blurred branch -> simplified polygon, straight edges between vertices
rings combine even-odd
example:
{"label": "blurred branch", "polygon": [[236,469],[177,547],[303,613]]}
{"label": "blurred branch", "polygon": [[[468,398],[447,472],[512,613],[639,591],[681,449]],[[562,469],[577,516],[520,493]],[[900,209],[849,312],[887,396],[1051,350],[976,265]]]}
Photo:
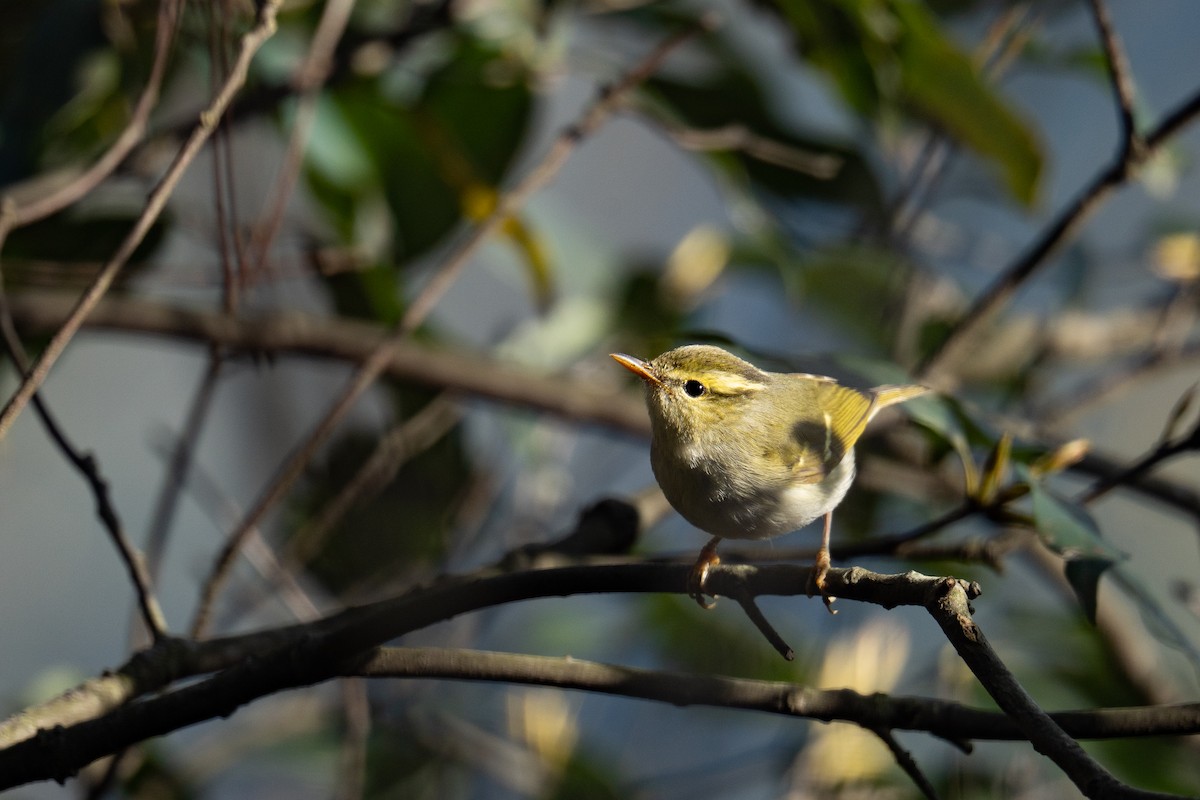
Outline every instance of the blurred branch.
{"label": "blurred branch", "polygon": [[443,394],[430,401],[415,414],[394,426],[379,438],[373,451],[350,479],[313,519],[302,527],[290,538],[284,560],[287,568],[294,569],[314,557],[325,545],[330,535],[350,510],[375,496],[391,482],[401,467],[416,455],[426,450],[448,433],[460,421],[460,413],[452,399]]}
{"label": "blurred branch", "polygon": [[[84,479],[90,488],[96,504],[96,513],[116,548],[133,586],[140,616],[152,638],[156,640],[165,634],[167,627],[162,611],[154,595],[152,573],[143,554],[129,540],[111,497],[109,482],[104,476],[94,454],[82,452],[71,442],[41,394],[34,394],[32,398],[35,412],[55,445]],[[10,359],[23,375],[28,368],[28,358],[23,346],[11,324],[11,318],[0,311],[0,335]]]}
{"label": "blurred branch", "polygon": [[[47,195],[23,202],[9,195],[0,200],[0,249],[11,230],[37,222],[61,211],[88,195],[113,173],[145,135],[150,115],[157,103],[174,37],[179,25],[182,0],[165,0],[160,3],[155,35],[155,48],[149,76],[124,128],[113,143],[91,167]],[[30,191],[37,191],[36,184]]]}
{"label": "blurred branch", "polygon": [[[388,330],[376,324],[348,318],[332,319],[293,312],[234,318],[224,314],[120,297],[108,297],[100,303],[85,323],[89,328],[153,334],[201,341],[248,354],[294,355],[362,362],[388,342]],[[410,340],[392,341],[383,372],[393,378],[478,396],[546,412],[585,423],[598,424],[642,437],[649,436],[649,424],[643,401],[637,394],[609,389],[597,389],[593,381],[577,382],[564,375],[548,376],[486,358]],[[11,297],[14,317],[22,334],[31,336],[54,329],[69,310],[70,298],[58,292],[24,291]]]}
{"label": "blurred branch", "polygon": [[968,354],[969,345],[1024,283],[1047,264],[1062,244],[1075,234],[1085,221],[1113,191],[1131,179],[1143,163],[1200,114],[1200,93],[1196,93],[1166,116],[1144,139],[1145,147],[1137,151],[1127,148],[1123,141],[1119,154],[1110,166],[1101,171],[1054,220],[1018,259],[984,291],[935,348],[929,352],[916,371],[918,378],[945,389],[953,380],[953,372]]}
{"label": "blurred branch", "polygon": [[265,195],[271,205],[261,213],[262,219],[254,230],[249,258],[249,266],[257,272],[264,270],[272,243],[278,235],[286,209],[292,197],[311,129],[316,117],[320,88],[328,79],[333,68],[337,45],[344,34],[355,0],[329,0],[324,6],[307,54],[293,75],[291,83],[299,96],[291,131],[274,186]]}
{"label": "blurred branch", "polygon": [[371,716],[367,681],[352,678],[340,681],[345,724],[340,759],[339,776],[337,782],[336,800],[360,800],[364,795],[367,782],[367,763],[369,739],[371,731]]}
{"label": "blurred branch", "polygon": [[[359,320],[309,316],[296,312],[261,314],[241,328],[235,320],[186,307],[127,297],[105,297],[83,324],[87,327],[206,339],[231,348],[275,353],[288,350],[360,361],[385,335],[386,329]],[[960,372],[965,381],[992,381],[1027,365],[1035,352],[1042,357],[1077,362],[1108,362],[1127,354],[1138,357],[1160,337],[1162,305],[1148,304],[1141,307],[1100,312],[1066,311],[1047,318],[1030,314],[1012,317],[990,335],[988,353],[982,354]],[[22,288],[7,299],[17,328],[25,335],[49,334],[67,316],[73,297],[59,289]],[[1165,348],[1179,364],[1200,357],[1200,341],[1184,340]],[[357,344],[344,325],[353,327],[355,335],[366,337],[366,344]]]}
{"label": "blurred branch", "polygon": [[192,636],[201,636],[208,627],[214,603],[249,532],[287,492],[356,401],[383,373],[399,347],[423,322],[484,242],[520,209],[533,194],[551,182],[579,144],[601,126],[619,105],[626,94],[653,74],[677,47],[712,23],[702,20],[667,38],[639,63],[610,86],[605,87],[577,121],[560,134],[543,157],[518,184],[499,198],[495,207],[435,269],[429,281],[410,302],[392,334],[371,351],[323,416],[280,468],[241,522],[230,534],[203,585],[191,628]]}
{"label": "blurred branch", "polygon": [[103,296],[162,212],[184,173],[215,129],[223,114],[246,79],[250,62],[261,46],[275,32],[275,17],[282,0],[265,0],[257,5],[258,15],[254,27],[242,37],[240,52],[227,80],[209,107],[200,114],[198,122],[159,182],[150,193],[145,207],[131,230],[113,255],[80,298],[63,324],[50,339],[31,368],[24,375],[18,389],[0,412],[0,440],[4,437],[16,418],[48,376],[49,372],[87,316]]}
{"label": "blurred branch", "polygon": [[833,179],[841,169],[843,160],[839,157],[815,151],[804,150],[760,135],[743,125],[733,124],[708,130],[693,129],[673,125],[665,120],[656,120],[656,124],[680,146],[689,150],[702,152],[721,151],[739,151],[756,160],[824,180]]}
{"label": "blurred branch", "polygon": [[1083,412],[1103,401],[1110,399],[1124,389],[1136,388],[1147,378],[1168,368],[1183,366],[1190,362],[1200,362],[1200,343],[1171,351],[1157,350],[1130,359],[1110,372],[1063,392],[1061,396],[1040,403],[1032,415],[1038,422],[1040,428],[1061,427]]}
{"label": "blurred branch", "polygon": [[[649,436],[649,424],[642,398],[632,393],[597,389],[593,381],[576,381],[565,375],[547,376],[472,355],[405,340],[392,343],[385,373],[391,377],[541,411],[586,424],[596,424],[641,437]],[[250,353],[290,354],[361,362],[379,347],[388,335],[380,326],[352,319],[332,319],[289,313],[246,319],[128,298],[108,297],[98,305],[85,324],[96,329],[155,334],[202,341]],[[71,300],[61,293],[27,289],[9,298],[14,318],[26,336],[53,330],[68,310]],[[1126,483],[1127,487],[1195,517],[1200,517],[1200,494],[1178,482],[1152,476],[1140,476]],[[1121,461],[1092,450],[1072,469],[1097,476],[1110,475],[1125,469]],[[1034,439],[1036,432],[1028,426],[1013,428]],[[900,535],[922,538],[911,532]]]}
{"label": "blurred branch", "polygon": [[[1200,359],[1200,342],[1190,339],[1190,333],[1195,324],[1200,303],[1200,283],[1193,282],[1175,287],[1156,307],[1157,321],[1143,333],[1136,334],[1134,355],[1119,362],[1106,372],[1079,385],[1072,386],[1060,393],[1059,397],[1041,401],[1032,415],[1043,428],[1058,425],[1123,389],[1138,387],[1147,376],[1170,367],[1177,367]],[[1111,355],[1115,355],[1121,351],[1114,350]]]}
{"label": "blurred branch", "polygon": [[[1117,487],[1130,483],[1142,477],[1161,462],[1189,452],[1200,451],[1200,419],[1197,419],[1186,433],[1176,437],[1171,429],[1175,425],[1170,423],[1155,448],[1136,461],[1119,471],[1104,476],[1076,498],[1081,503],[1090,503]],[[1171,422],[1177,423],[1180,416],[1185,413],[1194,393],[1195,387],[1181,399]]]}
{"label": "blurred branch", "polygon": [[[259,596],[266,595],[284,607],[293,619],[308,621],[318,618],[321,614],[316,602],[296,578],[295,574],[282,564],[275,551],[257,528],[249,535],[245,550],[246,559],[261,579]],[[198,463],[192,463],[187,482],[180,487],[193,495],[197,507],[203,510],[219,533],[244,513],[237,502],[222,488],[219,481]],[[179,443],[161,442],[155,448],[161,450],[165,460],[169,458],[168,452],[178,452]],[[246,601],[246,607],[255,605]]]}
{"label": "blurred branch", "polygon": [[1138,470],[1136,475],[1126,474],[1130,467],[1127,463],[1099,453],[1089,452],[1072,470],[1099,477],[1109,482],[1115,481],[1146,496],[1188,514],[1200,522],[1200,492],[1186,485],[1164,478],[1141,474],[1145,470]]}
{"label": "blurred branch", "polygon": [[193,457],[193,453],[205,420],[212,405],[223,363],[217,345],[211,345],[207,367],[194,392],[182,430],[174,443],[167,460],[167,467],[155,503],[146,541],[147,562],[152,581],[157,581],[158,573],[165,554],[167,541],[181,492],[187,480]]}
{"label": "blurred branch", "polygon": [[1111,19],[1104,0],[1089,0],[1088,4],[1093,16],[1106,57],[1119,113],[1122,142],[1122,159],[1135,162],[1141,158],[1146,144],[1138,132],[1134,111],[1135,101],[1135,86],[1130,67],[1120,39],[1112,25]]}
{"label": "blurred branch", "polygon": [[921,792],[923,796],[932,800],[937,800],[938,796],[936,790],[930,781],[924,774],[910,753],[900,745],[890,730],[885,728],[875,728],[871,730],[882,741],[892,754],[897,763],[909,777]]}

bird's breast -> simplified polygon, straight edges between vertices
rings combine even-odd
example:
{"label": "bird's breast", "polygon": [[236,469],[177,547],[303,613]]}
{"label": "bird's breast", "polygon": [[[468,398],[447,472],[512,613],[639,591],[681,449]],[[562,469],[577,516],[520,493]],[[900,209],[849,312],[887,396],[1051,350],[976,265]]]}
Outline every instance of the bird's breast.
{"label": "bird's breast", "polygon": [[803,484],[792,481],[786,472],[755,473],[741,464],[730,464],[725,454],[710,448],[681,447],[668,450],[655,445],[650,453],[654,474],[668,501],[690,523],[711,535],[734,539],[769,539],[803,527],[830,511],[842,501],[854,477],[854,456],[851,450],[825,479],[817,483]]}

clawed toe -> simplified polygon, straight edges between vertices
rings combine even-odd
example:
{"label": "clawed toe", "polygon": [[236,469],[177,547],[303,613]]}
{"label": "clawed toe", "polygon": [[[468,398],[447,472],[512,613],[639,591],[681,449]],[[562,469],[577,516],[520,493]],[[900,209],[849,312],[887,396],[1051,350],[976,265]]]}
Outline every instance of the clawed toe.
{"label": "clawed toe", "polygon": [[829,594],[826,584],[826,577],[831,566],[829,551],[823,548],[817,554],[810,577],[807,593],[809,597],[819,594],[830,614],[838,613],[832,606],[836,598]]}
{"label": "clawed toe", "polygon": [[720,558],[715,554],[716,546],[720,541],[720,537],[714,537],[701,551],[689,575],[687,586],[687,594],[699,605],[706,610],[715,607],[715,594],[712,603],[706,599],[705,582],[711,568],[720,563]]}

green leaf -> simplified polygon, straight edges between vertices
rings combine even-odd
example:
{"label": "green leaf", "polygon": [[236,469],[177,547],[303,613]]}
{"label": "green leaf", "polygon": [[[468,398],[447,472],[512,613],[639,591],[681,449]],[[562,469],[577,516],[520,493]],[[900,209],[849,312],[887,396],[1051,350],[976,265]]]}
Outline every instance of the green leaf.
{"label": "green leaf", "polygon": [[1052,491],[1023,464],[1016,464],[1017,473],[1029,484],[1032,499],[1034,523],[1045,544],[1066,559],[1065,574],[1088,619],[1094,622],[1096,613],[1098,582],[1106,571],[1127,556],[1104,539],[1093,517],[1082,505],[1061,497]]}
{"label": "green leaf", "polygon": [[[336,221],[341,235],[354,234],[352,207],[383,197],[392,218],[394,231],[393,258],[402,267],[440,243],[466,215],[478,210],[478,198],[496,192],[526,134],[533,104],[524,66],[483,43],[463,35],[452,40],[452,49],[426,79],[416,99],[388,89],[387,76],[345,83],[331,93],[325,131],[340,138],[336,143],[324,142],[310,161],[321,201]],[[545,283],[545,265],[538,263],[535,282]]]}
{"label": "green leaf", "polygon": [[897,42],[903,96],[921,113],[956,139],[997,163],[1012,196],[1027,207],[1035,202],[1042,165],[1041,149],[1030,129],[992,89],[970,58],[945,38],[927,11],[916,3],[899,0],[891,5],[904,29]]}
{"label": "green leaf", "polygon": [[867,9],[855,7],[860,4],[822,0],[782,0],[777,4],[796,34],[799,47],[807,60],[824,70],[834,82],[846,102],[860,114],[873,116],[877,114],[883,98],[878,76],[879,63],[888,58],[888,43],[881,38],[867,19]]}
{"label": "green leaf", "polygon": [[363,269],[326,276],[326,283],[331,292],[339,314],[376,321],[386,325],[392,325],[399,321],[403,311],[399,298],[395,271],[386,266],[377,265]]}
{"label": "green leaf", "polygon": [[1035,524],[1044,542],[1055,552],[1068,558],[1093,558],[1106,559],[1112,562],[1124,560],[1127,556],[1102,537],[1099,528],[1091,514],[1081,505],[1058,495],[1033,476],[1024,464],[1016,464],[1017,471],[1030,486]]}
{"label": "green leaf", "polygon": [[1128,570],[1118,567],[1111,573],[1116,584],[1134,600],[1150,633],[1161,642],[1175,649],[1189,659],[1195,669],[1200,670],[1200,652],[1185,633],[1179,628],[1163,608],[1148,587]]}
{"label": "green leaf", "polygon": [[861,115],[878,118],[891,107],[918,115],[997,166],[1011,195],[1025,206],[1035,202],[1043,162],[1040,146],[1029,128],[989,85],[970,57],[945,36],[936,19],[923,4],[907,0],[876,2],[846,2],[842,0],[779,0],[778,7],[794,31],[799,48],[809,61],[828,74],[846,102]]}
{"label": "green leaf", "polygon": [[1066,560],[1064,567],[1065,577],[1073,590],[1088,620],[1094,624],[1096,620],[1098,583],[1101,577],[1107,570],[1114,566],[1114,561],[1107,558],[1094,558],[1085,557]]}

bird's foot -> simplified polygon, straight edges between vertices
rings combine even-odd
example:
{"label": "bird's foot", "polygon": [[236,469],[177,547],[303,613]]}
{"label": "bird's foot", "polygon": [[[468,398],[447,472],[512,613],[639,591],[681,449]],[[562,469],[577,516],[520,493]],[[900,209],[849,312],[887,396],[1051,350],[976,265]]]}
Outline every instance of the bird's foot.
{"label": "bird's foot", "polygon": [[807,593],[810,598],[815,594],[820,594],[825,605],[830,614],[836,614],[837,610],[832,607],[836,598],[829,594],[826,585],[826,577],[831,565],[831,559],[828,549],[822,548],[817,554],[810,577]]}
{"label": "bird's foot", "polygon": [[710,602],[705,595],[704,585],[710,569],[720,563],[720,559],[713,550],[706,546],[701,552],[690,573],[687,586],[688,590],[688,595],[706,610],[715,607],[716,595],[711,595],[714,599]]}

